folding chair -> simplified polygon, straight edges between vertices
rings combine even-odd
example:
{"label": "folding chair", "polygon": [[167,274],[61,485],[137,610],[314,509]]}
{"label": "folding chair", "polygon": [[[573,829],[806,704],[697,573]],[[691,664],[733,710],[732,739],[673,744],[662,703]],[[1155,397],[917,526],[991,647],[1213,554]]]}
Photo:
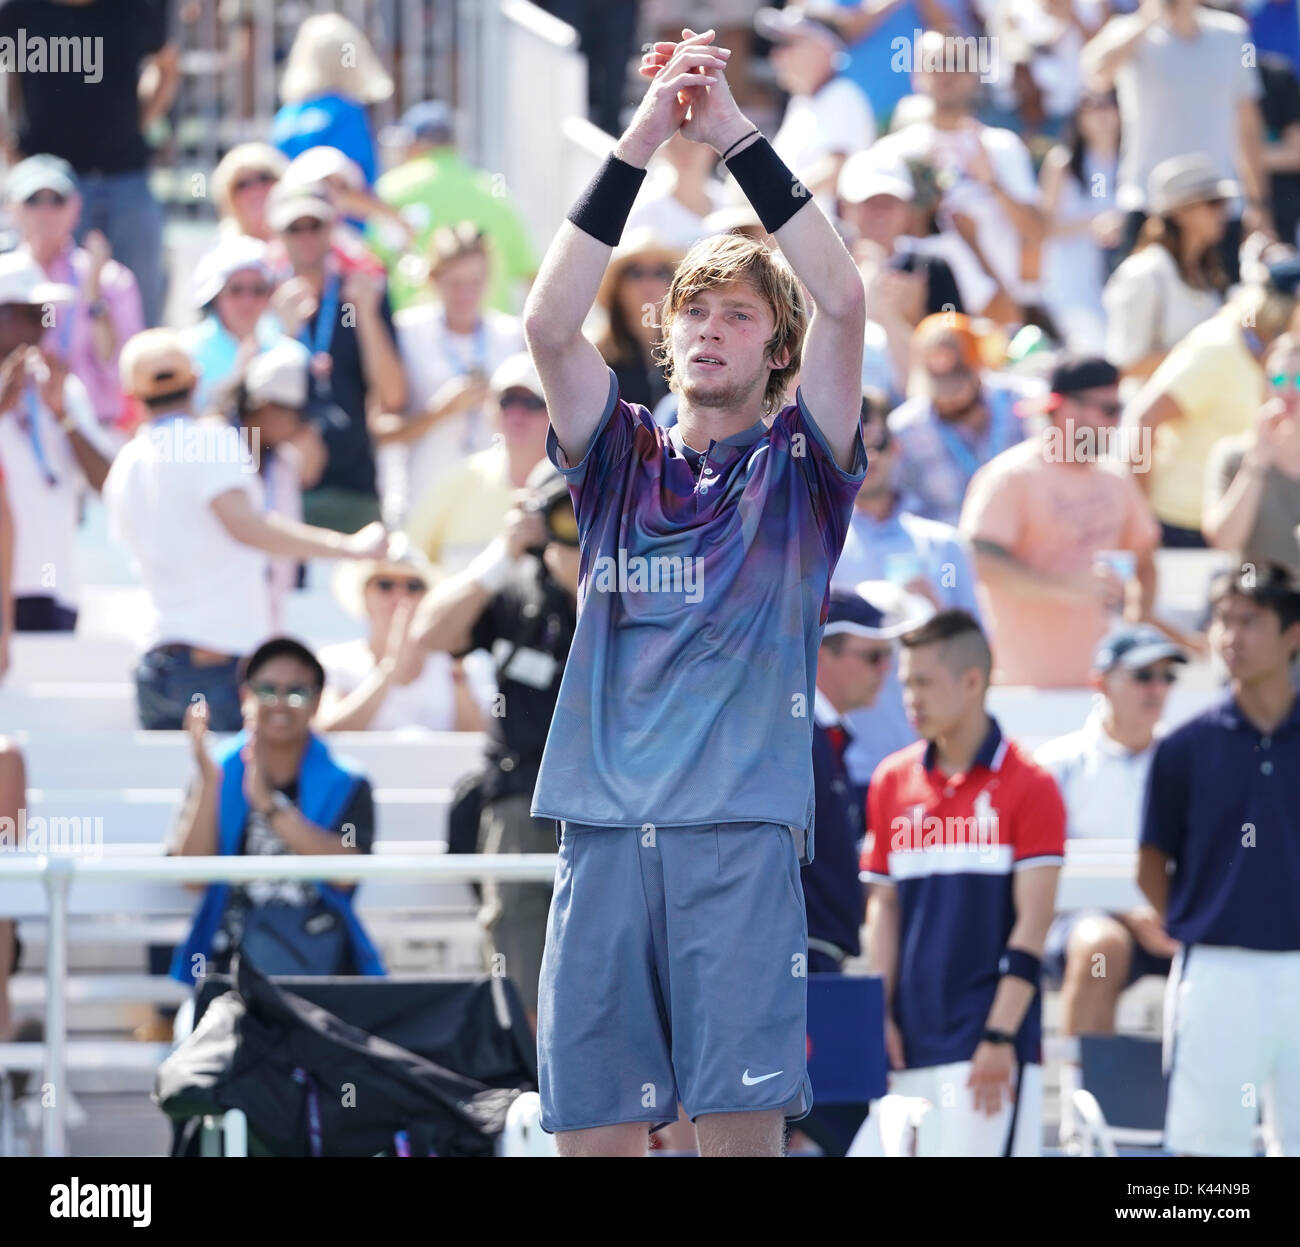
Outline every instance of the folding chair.
{"label": "folding chair", "polygon": [[1166,1105],[1167,1081],[1162,1070],[1162,1044],[1159,1038],[1123,1035],[1086,1035],[1078,1037],[1082,1087],[1072,1096],[1084,1156],[1116,1156],[1125,1148],[1128,1154],[1158,1154],[1162,1151]]}

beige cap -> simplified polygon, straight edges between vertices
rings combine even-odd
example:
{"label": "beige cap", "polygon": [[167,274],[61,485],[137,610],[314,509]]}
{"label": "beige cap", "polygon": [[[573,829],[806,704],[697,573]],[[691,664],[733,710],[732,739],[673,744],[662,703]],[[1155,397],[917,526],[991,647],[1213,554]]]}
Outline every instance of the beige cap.
{"label": "beige cap", "polygon": [[504,360],[492,375],[490,382],[490,390],[495,395],[499,395],[512,388],[524,388],[540,397],[544,397],[542,386],[531,356],[526,352],[520,352]]}
{"label": "beige cap", "polygon": [[197,380],[197,374],[192,361],[176,331],[164,327],[144,330],[130,338],[122,349],[119,360],[119,372],[123,389],[136,398],[148,400],[175,395],[179,397],[193,388]]}
{"label": "beige cap", "polygon": [[1192,203],[1231,199],[1239,194],[1239,186],[1234,180],[1220,176],[1209,156],[1202,153],[1193,153],[1167,159],[1156,166],[1148,180],[1149,211],[1155,215],[1163,215]]}
{"label": "beige cap", "polygon": [[299,188],[287,187],[281,181],[272,191],[268,197],[266,213],[267,222],[272,230],[282,231],[299,219],[309,217],[329,223],[334,221],[336,213],[331,203],[321,196]]}
{"label": "beige cap", "polygon": [[303,408],[308,399],[310,352],[303,344],[293,339],[284,338],[252,358],[246,370],[244,383],[249,407],[254,408],[270,404],[291,408]]}

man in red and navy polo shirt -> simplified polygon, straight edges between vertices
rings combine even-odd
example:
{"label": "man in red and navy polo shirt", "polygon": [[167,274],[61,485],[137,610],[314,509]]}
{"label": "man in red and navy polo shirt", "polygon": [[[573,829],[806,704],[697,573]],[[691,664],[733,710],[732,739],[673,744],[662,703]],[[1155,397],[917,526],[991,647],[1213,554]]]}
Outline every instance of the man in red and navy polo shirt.
{"label": "man in red and navy polo shirt", "polygon": [[866,917],[870,971],[882,975],[887,988],[886,1044],[892,1067],[890,1091],[926,1099],[931,1105],[917,1140],[922,1155],[1037,1155],[1041,1134],[1041,1035],[1038,975],[1064,851],[1066,811],[1053,778],[1005,738],[984,707],[992,661],[987,641],[975,619],[963,611],[941,612],[901,639],[900,675],[908,717],[922,740],[882,760],[868,787],[864,879],[871,884]]}

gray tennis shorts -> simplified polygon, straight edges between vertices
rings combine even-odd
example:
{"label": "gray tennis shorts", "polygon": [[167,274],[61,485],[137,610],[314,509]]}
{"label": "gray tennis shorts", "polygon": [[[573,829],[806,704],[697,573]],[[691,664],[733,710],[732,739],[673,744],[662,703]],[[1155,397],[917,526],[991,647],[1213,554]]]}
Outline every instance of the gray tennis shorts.
{"label": "gray tennis shorts", "polygon": [[538,1028],[539,1077],[543,1128],[554,1133],[636,1121],[660,1125],[676,1120],[678,1101],[690,1116],[781,1108],[790,1121],[806,1115],[813,1102],[806,1071],[807,925],[794,836],[786,825],[750,822],[639,830],[564,823],[540,982]]}

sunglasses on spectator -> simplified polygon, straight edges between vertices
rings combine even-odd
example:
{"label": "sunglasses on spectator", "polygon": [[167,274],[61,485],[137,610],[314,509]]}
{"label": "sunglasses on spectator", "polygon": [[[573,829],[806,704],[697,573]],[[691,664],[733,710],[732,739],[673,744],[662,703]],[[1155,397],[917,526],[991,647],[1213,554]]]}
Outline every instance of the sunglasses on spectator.
{"label": "sunglasses on spectator", "polygon": [[624,270],[624,276],[633,281],[655,278],[664,282],[671,282],[675,270],[670,266],[664,265],[654,266],[631,263]]}
{"label": "sunglasses on spectator", "polygon": [[864,447],[869,454],[877,454],[885,452],[891,444],[891,436],[887,430],[883,430],[874,435],[868,433],[865,426],[862,431]]}
{"label": "sunglasses on spectator", "polygon": [[1280,373],[1269,377],[1270,384],[1274,390],[1284,391],[1290,389],[1300,392],[1300,374]]}
{"label": "sunglasses on spectator", "polygon": [[1100,95],[1090,95],[1082,97],[1079,103],[1080,110],[1090,110],[1113,109],[1118,108],[1117,98],[1109,93]]}
{"label": "sunglasses on spectator", "polygon": [[257,186],[267,186],[275,184],[278,180],[276,176],[268,171],[264,171],[250,174],[232,183],[231,189],[235,193],[239,193]]}
{"label": "sunglasses on spectator", "polygon": [[1122,404],[1117,400],[1102,400],[1079,396],[1076,400],[1082,405],[1092,408],[1108,418],[1115,419],[1119,417],[1122,411]]}
{"label": "sunglasses on spectator", "polygon": [[41,207],[45,206],[60,207],[64,206],[68,201],[67,197],[53,190],[42,190],[34,193],[24,201],[25,205]]}
{"label": "sunglasses on spectator", "polygon": [[546,406],[543,398],[526,391],[506,392],[498,400],[501,408],[518,407],[534,413],[544,411]]}
{"label": "sunglasses on spectator", "polygon": [[391,577],[377,577],[368,582],[382,593],[391,593],[400,586],[409,594],[423,594],[427,588],[426,583],[421,579],[414,577],[403,580]]}
{"label": "sunglasses on spectator", "polygon": [[1179,678],[1177,672],[1173,670],[1157,671],[1150,668],[1144,668],[1131,673],[1133,679],[1136,683],[1145,685],[1157,682],[1161,682],[1168,686],[1175,684]]}
{"label": "sunglasses on spectator", "polygon": [[891,648],[878,648],[867,651],[852,651],[855,657],[863,663],[872,667],[877,667],[885,664],[892,660],[893,652]]}
{"label": "sunglasses on spectator", "polygon": [[316,218],[302,218],[287,225],[283,232],[290,235],[294,235],[318,232],[324,228],[324,222]]}
{"label": "sunglasses on spectator", "polygon": [[263,283],[253,283],[233,282],[224,286],[223,293],[229,296],[240,297],[248,296],[250,297],[265,298],[270,296],[272,289],[270,285]]}
{"label": "sunglasses on spectator", "polygon": [[945,388],[956,388],[969,382],[973,376],[973,372],[963,366],[943,372],[928,372],[928,377],[933,386]]}
{"label": "sunglasses on spectator", "polygon": [[318,691],[313,685],[291,685],[281,686],[260,682],[250,685],[251,690],[260,704],[266,706],[283,704],[295,709],[300,709],[308,705]]}

